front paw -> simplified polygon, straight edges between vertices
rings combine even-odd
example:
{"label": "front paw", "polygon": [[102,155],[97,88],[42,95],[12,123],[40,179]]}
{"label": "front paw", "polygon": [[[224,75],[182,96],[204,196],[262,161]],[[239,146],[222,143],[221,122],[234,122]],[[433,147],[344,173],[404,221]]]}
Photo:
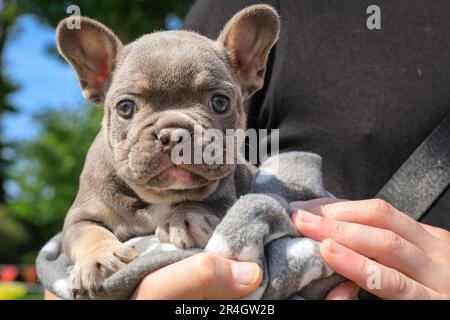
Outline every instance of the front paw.
{"label": "front paw", "polygon": [[74,268],[70,274],[69,281],[74,299],[81,297],[86,291],[91,299],[97,296],[102,288],[103,281],[138,256],[132,248],[117,241],[102,247],[94,253],[90,253],[79,259],[75,263]]}
{"label": "front paw", "polygon": [[199,212],[193,209],[189,211],[179,212],[173,214],[162,224],[157,227],[155,234],[158,239],[162,242],[169,242],[182,249],[186,249],[194,247],[204,248],[212,234],[216,226],[219,224],[220,220],[217,216],[209,213]]}

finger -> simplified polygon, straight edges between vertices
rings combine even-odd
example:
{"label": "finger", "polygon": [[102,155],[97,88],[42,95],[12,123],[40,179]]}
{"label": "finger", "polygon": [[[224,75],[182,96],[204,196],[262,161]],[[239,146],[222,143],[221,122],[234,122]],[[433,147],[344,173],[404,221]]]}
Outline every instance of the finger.
{"label": "finger", "polygon": [[430,241],[430,234],[415,220],[403,213],[399,211],[383,200],[377,199],[353,201],[345,201],[315,205],[315,206],[308,205],[307,211],[323,216],[341,221],[349,222],[366,225],[389,230],[397,234],[414,244],[420,248],[427,248]]}
{"label": "finger", "polygon": [[62,300],[62,299],[54,294],[47,290],[45,290],[44,293],[44,300]]}
{"label": "finger", "polygon": [[339,202],[346,201],[346,200],[334,198],[317,198],[307,201],[299,201],[291,202],[290,204],[293,209],[301,209],[312,212],[312,210],[318,206]]}
{"label": "finger", "polygon": [[384,266],[357,253],[339,244],[331,239],[327,239],[321,243],[321,253],[328,265],[338,273],[347,278],[355,282],[358,286],[379,297],[385,299],[436,299],[440,298],[438,294],[432,290],[422,285],[394,269]]}
{"label": "finger", "polygon": [[206,253],[201,253],[158,270],[147,276],[142,282],[134,294],[133,299],[192,299],[196,300],[201,299],[233,299],[240,298],[249,294],[257,289],[262,279],[262,272],[257,264],[248,262],[238,262],[210,254]]}
{"label": "finger", "polygon": [[353,300],[357,299],[358,296],[359,288],[354,282],[350,281],[346,281],[346,282],[340,284],[331,290],[327,295],[325,299],[326,300]]}
{"label": "finger", "polygon": [[435,237],[448,244],[450,244],[450,232],[441,228],[436,227],[425,224],[421,224],[423,228],[424,228]]}
{"label": "finger", "polygon": [[424,252],[411,243],[405,240],[391,231],[358,224],[343,222],[301,211],[293,214],[292,220],[297,227],[301,234],[314,239],[318,241],[322,241],[327,238],[331,238],[344,246],[353,250],[363,255],[374,259],[384,265],[391,267],[408,275],[419,281],[423,281],[430,285],[437,280],[429,275],[429,269],[431,262]]}

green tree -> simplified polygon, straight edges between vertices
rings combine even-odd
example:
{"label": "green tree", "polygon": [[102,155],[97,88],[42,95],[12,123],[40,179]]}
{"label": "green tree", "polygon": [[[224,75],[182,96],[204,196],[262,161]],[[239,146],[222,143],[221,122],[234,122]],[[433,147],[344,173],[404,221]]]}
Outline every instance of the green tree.
{"label": "green tree", "polygon": [[[7,171],[10,164],[4,157],[4,149],[10,145],[4,141],[2,126],[0,121],[0,222],[0,253],[0,257],[4,257],[12,260],[19,246],[24,244],[28,239],[26,235],[25,229],[15,216],[12,213],[10,209],[5,203],[5,197],[4,182],[6,178]],[[10,32],[15,22],[18,15],[18,10],[17,1],[13,0],[5,0],[0,6],[0,120],[6,112],[15,112],[15,108],[8,103],[8,98],[10,94],[14,92],[16,88],[7,78],[4,72],[4,66],[3,55],[5,46],[11,35]],[[9,244],[13,244],[14,249],[10,251]]]}
{"label": "green tree", "polygon": [[[8,96],[16,90],[16,88],[7,78],[4,72],[3,52],[4,52],[5,45],[10,35],[10,31],[15,22],[19,12],[16,0],[5,0],[1,9],[0,7],[0,120],[6,112],[11,112],[15,111],[14,107],[8,103]],[[4,183],[8,162],[3,156],[3,149],[7,146],[3,138],[3,131],[0,123],[0,204],[5,201]]]}
{"label": "green tree", "polygon": [[124,43],[129,42],[134,40],[143,34],[164,28],[166,18],[168,13],[173,13],[183,18],[194,1],[192,0],[84,0],[79,0],[71,2],[48,0],[19,0],[20,6],[22,11],[34,14],[43,22],[55,27],[59,21],[69,15],[66,11],[67,7],[72,4],[77,5],[81,11],[81,15],[93,18],[105,24],[113,30]]}
{"label": "green tree", "polygon": [[1,223],[0,230],[0,257],[2,257],[3,261],[14,261],[17,259],[17,255],[23,253],[21,252],[26,252],[26,248],[30,240],[29,234],[23,222],[22,222],[13,215],[11,214],[11,210],[8,206],[4,205],[0,205],[0,219]]}

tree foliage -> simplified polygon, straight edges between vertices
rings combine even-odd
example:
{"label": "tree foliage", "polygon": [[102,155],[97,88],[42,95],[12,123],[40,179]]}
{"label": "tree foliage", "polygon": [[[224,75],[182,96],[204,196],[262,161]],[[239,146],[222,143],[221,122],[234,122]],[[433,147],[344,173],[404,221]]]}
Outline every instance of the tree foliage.
{"label": "tree foliage", "polygon": [[105,24],[113,30],[124,43],[129,42],[134,40],[143,34],[164,28],[166,18],[168,13],[173,13],[183,18],[194,0],[85,0],[80,0],[72,2],[48,0],[19,0],[22,10],[34,14],[42,21],[54,27],[56,26],[59,21],[69,15],[66,11],[67,7],[71,4],[77,5],[81,11],[81,15],[93,18]]}
{"label": "tree foliage", "polygon": [[[2,57],[6,43],[9,38],[10,31],[15,22],[19,12],[17,1],[13,0],[5,0],[0,11],[0,119],[7,112],[14,112],[15,108],[8,102],[8,98],[17,88],[7,78],[4,72],[3,60]],[[2,150],[7,146],[3,138],[3,131],[0,124],[0,203],[5,201],[4,181],[9,162],[3,157]]]}

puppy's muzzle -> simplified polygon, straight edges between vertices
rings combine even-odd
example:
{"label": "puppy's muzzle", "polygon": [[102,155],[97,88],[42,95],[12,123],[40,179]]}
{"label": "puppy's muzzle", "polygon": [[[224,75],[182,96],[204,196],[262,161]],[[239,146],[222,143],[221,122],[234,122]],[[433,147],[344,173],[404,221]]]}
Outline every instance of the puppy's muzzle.
{"label": "puppy's muzzle", "polygon": [[191,138],[192,134],[190,130],[183,128],[162,128],[157,135],[157,136],[162,148],[162,152],[166,154],[170,154],[175,146],[182,143],[188,138]]}

